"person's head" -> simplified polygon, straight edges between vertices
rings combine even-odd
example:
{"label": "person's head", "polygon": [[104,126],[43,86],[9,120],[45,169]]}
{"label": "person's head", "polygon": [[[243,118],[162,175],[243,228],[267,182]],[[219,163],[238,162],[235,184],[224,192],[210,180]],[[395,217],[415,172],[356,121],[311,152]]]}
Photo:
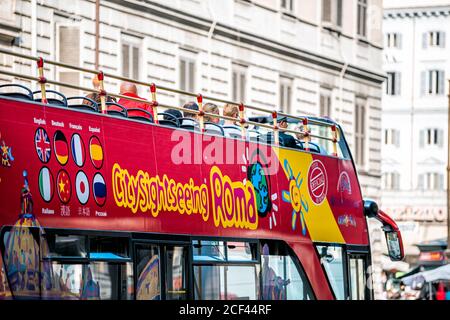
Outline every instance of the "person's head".
{"label": "person's head", "polygon": [[135,84],[128,82],[124,81],[126,82],[122,82],[120,86],[120,93],[121,95],[126,93],[130,93],[137,94],[137,88]]}
{"label": "person's head", "polygon": [[100,82],[98,78],[98,75],[97,74],[93,76],[92,80],[92,84],[94,88],[95,89],[99,89],[100,87]]}
{"label": "person's head", "polygon": [[[169,109],[164,112],[164,113],[169,114],[173,116],[178,119],[181,119],[183,117],[183,113],[182,115],[181,111],[174,109]],[[173,120],[173,118],[167,115],[164,115],[163,118],[165,120]]]}
{"label": "person's head", "polygon": [[288,128],[288,124],[287,119],[286,117],[282,117],[278,119],[278,125],[279,127],[284,129]]}
{"label": "person's head", "polygon": [[[206,103],[203,107],[203,111],[206,113],[217,114],[215,115],[220,115],[220,112],[218,106],[214,104],[210,103]],[[220,119],[219,118],[205,115],[204,117],[204,121],[206,122],[219,123]]]}
{"label": "person's head", "polygon": [[230,117],[235,118],[237,119],[239,116],[239,109],[237,105],[229,104],[225,104],[223,112],[223,115],[226,116]]}
{"label": "person's head", "polygon": [[298,125],[300,126],[297,126],[295,130],[297,131],[296,135],[297,139],[301,140],[305,137],[303,133],[304,131],[304,126],[302,125]]}
{"label": "person's head", "polygon": [[[189,102],[183,105],[184,110],[185,109],[187,109],[197,111],[199,110],[197,103],[193,102]],[[197,114],[195,113],[191,113],[187,111],[184,111],[184,117],[189,118],[196,118],[197,116]]]}

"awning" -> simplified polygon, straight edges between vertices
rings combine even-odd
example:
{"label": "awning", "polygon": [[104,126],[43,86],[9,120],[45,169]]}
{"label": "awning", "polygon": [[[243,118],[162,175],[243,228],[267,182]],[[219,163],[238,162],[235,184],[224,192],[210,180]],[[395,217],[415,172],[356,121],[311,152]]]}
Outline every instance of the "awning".
{"label": "awning", "polygon": [[443,281],[450,281],[450,264],[449,264],[430,270],[421,272],[411,275],[402,277],[402,282],[409,285],[415,282],[418,283],[428,282]]}

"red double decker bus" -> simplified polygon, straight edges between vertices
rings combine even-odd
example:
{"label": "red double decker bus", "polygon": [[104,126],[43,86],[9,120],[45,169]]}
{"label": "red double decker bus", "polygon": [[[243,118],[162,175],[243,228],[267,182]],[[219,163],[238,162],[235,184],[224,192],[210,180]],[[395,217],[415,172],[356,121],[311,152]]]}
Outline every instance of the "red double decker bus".
{"label": "red double decker bus", "polygon": [[[39,82],[42,91],[32,93],[28,88],[14,84],[0,86],[0,142],[2,157],[0,168],[0,299],[211,299],[218,300],[247,299],[251,300],[320,299],[372,299],[370,272],[371,261],[367,218],[376,218],[383,223],[391,258],[399,261],[403,256],[400,234],[395,223],[372,202],[363,200],[355,166],[341,127],[329,119],[291,116],[241,104],[239,123],[232,129],[204,121],[204,116],[228,118],[203,112],[203,101],[226,102],[222,100],[199,96],[195,120],[170,117],[163,110],[170,108],[186,111],[181,107],[156,104],[156,87],[152,86],[152,100],[128,98],[152,106],[154,118],[146,113],[135,115],[119,105],[106,103],[106,92],[100,88],[101,103],[73,103],[87,98],[67,97],[45,87],[51,84],[95,92],[91,89],[45,79],[39,59],[40,78],[0,70],[5,75]],[[246,118],[244,112],[267,112],[266,116]],[[280,120],[302,126],[298,129],[278,126]],[[288,133],[295,137],[295,145],[286,145]],[[171,90],[176,93],[196,97],[193,93]],[[14,53],[3,52],[22,58],[28,57]]]}

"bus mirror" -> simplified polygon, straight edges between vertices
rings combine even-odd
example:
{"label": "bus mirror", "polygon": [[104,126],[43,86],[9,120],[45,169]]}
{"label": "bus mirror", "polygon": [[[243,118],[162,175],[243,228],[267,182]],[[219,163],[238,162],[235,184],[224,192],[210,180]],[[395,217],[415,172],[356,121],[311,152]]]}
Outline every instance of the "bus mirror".
{"label": "bus mirror", "polygon": [[404,251],[402,239],[400,231],[395,221],[384,212],[378,208],[377,203],[371,200],[364,200],[364,213],[366,217],[370,218],[374,218],[381,222],[383,226],[382,228],[385,233],[389,256],[392,261],[401,261],[404,257]]}
{"label": "bus mirror", "polygon": [[378,214],[378,206],[376,202],[371,200],[364,200],[364,214],[369,218],[376,218]]}
{"label": "bus mirror", "polygon": [[388,249],[388,253],[391,260],[394,261],[400,261],[402,260],[404,255],[403,252],[403,245],[402,243],[400,231],[396,231],[392,230],[393,231],[385,231],[387,245]]}

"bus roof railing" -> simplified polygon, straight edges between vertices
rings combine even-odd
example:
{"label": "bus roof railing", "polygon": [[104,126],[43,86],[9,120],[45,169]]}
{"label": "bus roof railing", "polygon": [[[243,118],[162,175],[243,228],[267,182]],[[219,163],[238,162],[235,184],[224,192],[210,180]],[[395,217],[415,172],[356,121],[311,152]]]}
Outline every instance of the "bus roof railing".
{"label": "bus roof railing", "polygon": [[[41,57],[34,57],[0,48],[0,54],[4,54],[30,60],[36,61],[38,66],[39,77],[31,76],[1,69],[0,73],[5,75],[37,82],[41,85],[43,100],[45,103],[45,87],[46,83],[92,93],[99,93],[102,99],[102,111],[106,112],[105,99],[106,95],[142,103],[149,105],[153,108],[161,107],[190,113],[198,115],[201,132],[204,132],[204,116],[237,122],[241,125],[242,137],[245,140],[245,125],[252,125],[268,129],[274,131],[274,141],[277,146],[279,143],[279,131],[294,134],[301,134],[306,145],[306,150],[309,150],[309,143],[312,138],[327,140],[332,142],[334,151],[332,155],[337,156],[337,144],[340,139],[339,129],[335,123],[331,122],[323,121],[302,116],[296,116],[255,106],[248,105],[214,97],[204,96],[190,92],[158,85],[158,89],[164,91],[194,97],[196,97],[199,106],[199,110],[193,110],[182,107],[159,104],[156,99],[156,85],[120,76],[99,71],[50,60],[45,60],[45,63],[59,67],[97,75],[100,82],[100,90],[48,79],[44,78],[44,59]],[[105,91],[103,82],[105,77],[149,87],[152,94],[152,100],[148,100],[111,93]],[[203,111],[203,99],[211,101],[234,105],[239,107],[239,119],[218,114],[207,113]],[[247,109],[271,114],[273,119],[272,124],[260,123],[245,119],[244,112]],[[303,130],[294,130],[278,127],[278,119],[285,117],[303,122]],[[313,134],[308,128],[309,124],[319,125],[330,129],[331,137]]]}

